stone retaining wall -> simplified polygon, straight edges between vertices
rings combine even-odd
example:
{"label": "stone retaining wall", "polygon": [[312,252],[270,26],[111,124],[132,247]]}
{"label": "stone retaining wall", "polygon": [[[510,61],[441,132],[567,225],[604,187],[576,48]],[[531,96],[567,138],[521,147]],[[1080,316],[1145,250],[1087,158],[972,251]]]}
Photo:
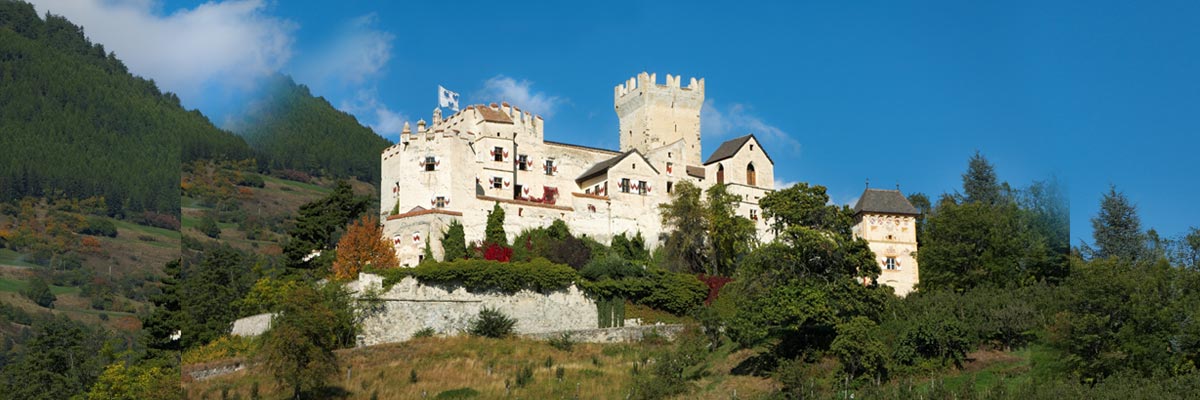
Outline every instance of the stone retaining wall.
{"label": "stone retaining wall", "polygon": [[[378,295],[383,302],[382,311],[364,321],[360,345],[370,345],[407,341],[420,329],[431,328],[440,335],[455,335],[467,330],[471,322],[484,307],[497,309],[504,314],[517,320],[514,330],[519,334],[531,334],[572,330],[594,329],[598,327],[598,314],[595,302],[573,285],[566,289],[543,294],[526,290],[511,294],[492,291],[476,293],[461,287],[443,287],[422,284],[409,276]],[[382,276],[361,273],[359,279],[349,284],[351,290],[382,290]]]}

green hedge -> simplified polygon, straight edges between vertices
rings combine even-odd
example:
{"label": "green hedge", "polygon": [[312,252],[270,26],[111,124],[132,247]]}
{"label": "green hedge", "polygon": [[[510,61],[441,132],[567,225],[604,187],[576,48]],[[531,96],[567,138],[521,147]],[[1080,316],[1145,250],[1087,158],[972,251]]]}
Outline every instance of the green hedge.
{"label": "green hedge", "polygon": [[701,281],[691,274],[670,272],[658,270],[649,272],[645,277],[638,278],[606,279],[598,281],[581,281],[580,285],[583,290],[599,298],[622,298],[631,300],[635,303],[666,311],[676,315],[684,315],[701,304],[707,295],[708,289]]}
{"label": "green hedge", "polygon": [[457,260],[448,262],[428,263],[412,268],[397,268],[377,271],[373,272],[384,276],[384,287],[389,288],[404,278],[410,276],[423,283],[439,285],[460,285],[473,292],[492,290],[511,293],[526,289],[543,293],[565,289],[580,278],[574,269],[567,265],[555,264],[545,259],[538,258],[531,261],[506,263],[486,260]]}

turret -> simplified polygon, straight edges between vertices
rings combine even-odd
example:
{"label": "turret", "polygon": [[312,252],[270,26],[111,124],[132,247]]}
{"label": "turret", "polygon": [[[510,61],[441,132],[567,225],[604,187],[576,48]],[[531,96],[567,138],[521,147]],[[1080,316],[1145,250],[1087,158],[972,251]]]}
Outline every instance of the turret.
{"label": "turret", "polygon": [[700,113],[704,100],[704,79],[691,78],[687,87],[681,86],[682,76],[667,75],[665,84],[658,84],[656,75],[644,72],[614,88],[614,108],[619,118],[621,151],[636,149],[644,153],[680,140],[684,141],[683,161],[690,166],[701,164]]}

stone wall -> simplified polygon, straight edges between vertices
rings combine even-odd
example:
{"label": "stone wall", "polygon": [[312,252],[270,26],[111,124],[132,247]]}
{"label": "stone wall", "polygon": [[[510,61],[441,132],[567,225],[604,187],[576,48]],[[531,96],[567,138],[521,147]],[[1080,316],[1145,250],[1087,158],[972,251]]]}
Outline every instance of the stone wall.
{"label": "stone wall", "polygon": [[272,320],[274,315],[270,313],[265,313],[239,319],[234,322],[230,333],[234,336],[258,336],[270,329]]}
{"label": "stone wall", "polygon": [[[383,310],[364,321],[361,345],[371,345],[409,340],[417,331],[430,327],[439,334],[455,335],[468,329],[471,322],[484,307],[494,308],[517,320],[515,330],[519,335],[570,330],[594,329],[598,327],[598,315],[595,302],[573,285],[567,289],[544,294],[526,290],[511,294],[496,292],[473,293],[461,287],[444,287],[422,284],[413,278],[406,278],[378,294],[383,303]],[[350,283],[352,290],[382,290],[382,276],[362,273],[358,280]]]}
{"label": "stone wall", "polygon": [[635,342],[641,341],[646,336],[656,334],[668,340],[674,340],[685,327],[684,325],[672,324],[674,325],[654,325],[601,328],[527,334],[522,336],[539,340],[548,340],[560,337],[564,333],[570,334],[571,341],[589,343],[612,343]]}

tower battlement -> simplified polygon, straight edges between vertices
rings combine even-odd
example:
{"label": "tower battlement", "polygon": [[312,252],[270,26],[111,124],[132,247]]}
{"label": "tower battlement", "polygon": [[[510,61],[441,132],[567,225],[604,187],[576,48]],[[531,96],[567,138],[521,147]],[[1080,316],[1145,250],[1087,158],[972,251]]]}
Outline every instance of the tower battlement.
{"label": "tower battlement", "polygon": [[704,78],[691,77],[687,86],[681,86],[682,76],[667,74],[665,84],[658,84],[656,74],[652,73],[643,72],[635,76],[630,78],[625,82],[614,87],[614,101],[619,102],[624,97],[631,93],[635,93],[640,89],[646,90],[651,88],[697,92],[702,98],[704,91]]}
{"label": "tower battlement", "polygon": [[621,151],[637,149],[644,154],[661,147],[680,141],[684,141],[682,154],[676,161],[686,165],[700,165],[701,146],[700,141],[700,113],[704,100],[704,78],[690,78],[687,86],[682,86],[682,76],[667,74],[665,84],[658,83],[656,74],[643,72],[623,83],[614,87],[614,109],[619,117]]}

